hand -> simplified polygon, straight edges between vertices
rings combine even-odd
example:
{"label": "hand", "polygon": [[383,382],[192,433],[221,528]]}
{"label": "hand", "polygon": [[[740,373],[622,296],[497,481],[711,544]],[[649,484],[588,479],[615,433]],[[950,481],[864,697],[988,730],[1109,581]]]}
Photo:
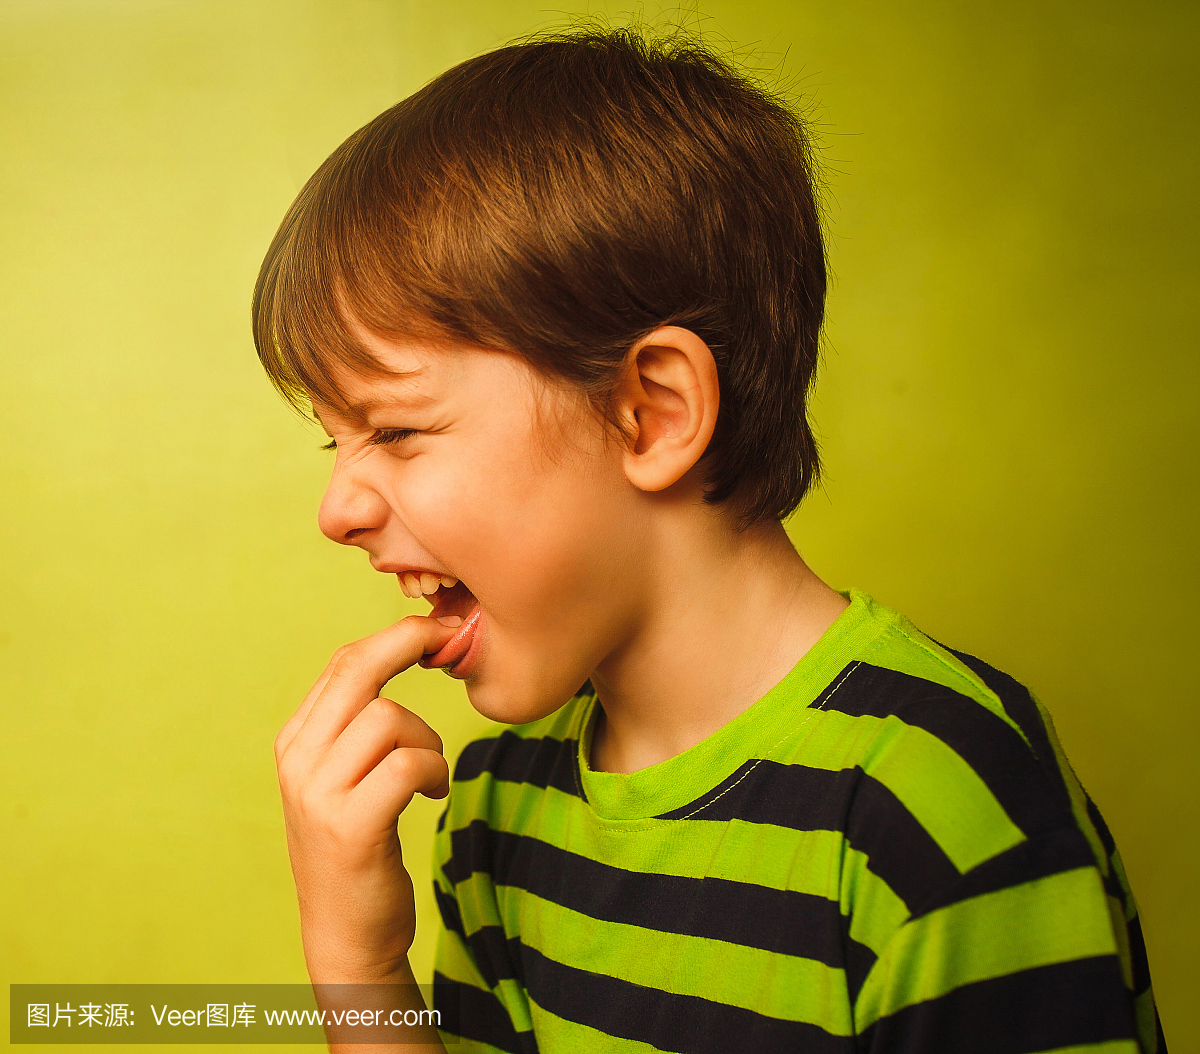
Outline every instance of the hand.
{"label": "hand", "polygon": [[371,636],[338,650],[297,711],[278,734],[275,747],[290,857],[297,889],[305,954],[313,983],[372,983],[410,976],[406,956],[416,932],[412,881],[402,864],[397,819],[416,792],[440,799],[449,792],[449,773],[440,738],[420,717],[378,694],[389,679],[447,643],[461,619],[411,616]]}

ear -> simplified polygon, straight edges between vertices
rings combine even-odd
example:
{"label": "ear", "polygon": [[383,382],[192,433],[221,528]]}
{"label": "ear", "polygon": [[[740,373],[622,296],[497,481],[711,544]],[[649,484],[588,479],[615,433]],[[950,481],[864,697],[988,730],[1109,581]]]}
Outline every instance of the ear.
{"label": "ear", "polygon": [[639,489],[650,492],[662,491],[679,481],[699,460],[707,448],[715,428],[719,406],[719,389],[716,365],[708,345],[694,333],[681,327],[666,326],[652,332],[629,350],[618,394],[618,410],[630,436],[623,458],[626,477]]}

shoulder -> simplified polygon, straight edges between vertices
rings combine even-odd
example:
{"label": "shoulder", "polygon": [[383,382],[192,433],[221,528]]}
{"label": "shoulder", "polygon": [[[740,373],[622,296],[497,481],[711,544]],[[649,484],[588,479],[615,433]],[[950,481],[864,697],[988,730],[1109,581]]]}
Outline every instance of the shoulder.
{"label": "shoulder", "polygon": [[818,822],[841,829],[851,849],[865,855],[873,872],[885,879],[912,912],[942,896],[966,874],[989,861],[1026,856],[1050,844],[1059,859],[1035,865],[1050,867],[1096,863],[1098,845],[1077,799],[1083,798],[1054,740],[1053,729],[1029,691],[1017,681],[969,655],[950,649],[917,630],[910,621],[856,592],[871,627],[811,706],[806,726],[758,777],[775,785],[763,795],[775,811],[797,811],[799,823],[815,808],[824,815]]}
{"label": "shoulder", "polygon": [[[1134,1035],[1130,998],[1135,995],[1153,1012],[1136,912],[1110,835],[1067,762],[1048,714],[1025,685],[986,662],[933,640],[896,613],[880,611],[881,632],[862,648],[837,695],[825,700],[825,709],[857,746],[855,795],[847,811],[847,843],[864,854],[866,868],[904,902],[902,925],[861,929],[887,938],[873,945],[876,956],[856,998],[856,1025],[885,1046],[917,1032],[978,1028],[987,1017],[998,1034],[1014,1027],[1013,1020],[1063,1021],[1062,1006],[1088,1006],[1086,1025],[1063,1026],[1056,1047],[1071,1045],[1077,1027],[1093,1029],[1103,1016],[1113,1038]],[[1026,1007],[1023,1018],[1012,1018],[1012,1006]]]}
{"label": "shoulder", "polygon": [[1034,828],[1073,822],[1070,797],[1059,748],[1047,715],[1024,684],[975,657],[947,646],[922,633],[905,618],[864,597],[879,631],[861,646],[850,664],[813,705],[816,709],[850,718],[862,757],[857,761],[868,771],[888,772],[884,760],[894,764],[905,762],[935,779],[977,781],[994,797],[1015,824],[1028,834]]}

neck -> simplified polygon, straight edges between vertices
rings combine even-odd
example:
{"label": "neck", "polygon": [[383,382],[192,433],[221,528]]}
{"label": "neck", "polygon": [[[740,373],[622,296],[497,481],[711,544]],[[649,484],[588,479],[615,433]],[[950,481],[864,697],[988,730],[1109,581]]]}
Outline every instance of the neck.
{"label": "neck", "polygon": [[692,522],[663,531],[649,565],[655,568],[654,580],[645,582],[645,602],[631,636],[599,665],[592,678],[603,707],[593,738],[591,765],[600,771],[633,772],[682,753],[738,716],[784,677],[848,605],[845,599],[822,582],[807,566],[778,522],[737,533],[716,510],[694,511]]}

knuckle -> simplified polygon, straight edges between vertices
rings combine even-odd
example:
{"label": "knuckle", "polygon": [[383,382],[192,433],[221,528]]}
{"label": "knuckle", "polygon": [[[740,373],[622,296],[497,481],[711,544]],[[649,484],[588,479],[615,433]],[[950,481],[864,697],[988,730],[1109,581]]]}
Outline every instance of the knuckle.
{"label": "knuckle", "polygon": [[411,749],[398,749],[390,753],[385,760],[390,773],[398,779],[406,783],[415,783],[419,776],[419,760]]}
{"label": "knuckle", "polygon": [[280,790],[285,802],[300,802],[304,792],[304,780],[299,772],[295,772],[295,767],[284,761],[280,767]]}
{"label": "knuckle", "polygon": [[360,650],[353,645],[348,645],[336,652],[331,664],[331,674],[335,677],[352,676],[362,669],[362,658]]}
{"label": "knuckle", "polygon": [[403,708],[393,700],[383,697],[379,697],[372,701],[371,705],[377,708],[379,712],[387,717],[390,722],[399,719],[404,713]]}
{"label": "knuckle", "polygon": [[395,725],[395,712],[394,705],[389,700],[377,698],[368,703],[364,710],[365,716],[372,724],[387,728]]}
{"label": "knuckle", "polygon": [[293,798],[301,816],[308,820],[320,820],[325,811],[325,805],[324,796],[310,785],[300,788]]}
{"label": "knuckle", "polygon": [[297,782],[297,775],[294,764],[290,762],[286,753],[278,759],[277,772],[280,785],[285,794],[291,794]]}

